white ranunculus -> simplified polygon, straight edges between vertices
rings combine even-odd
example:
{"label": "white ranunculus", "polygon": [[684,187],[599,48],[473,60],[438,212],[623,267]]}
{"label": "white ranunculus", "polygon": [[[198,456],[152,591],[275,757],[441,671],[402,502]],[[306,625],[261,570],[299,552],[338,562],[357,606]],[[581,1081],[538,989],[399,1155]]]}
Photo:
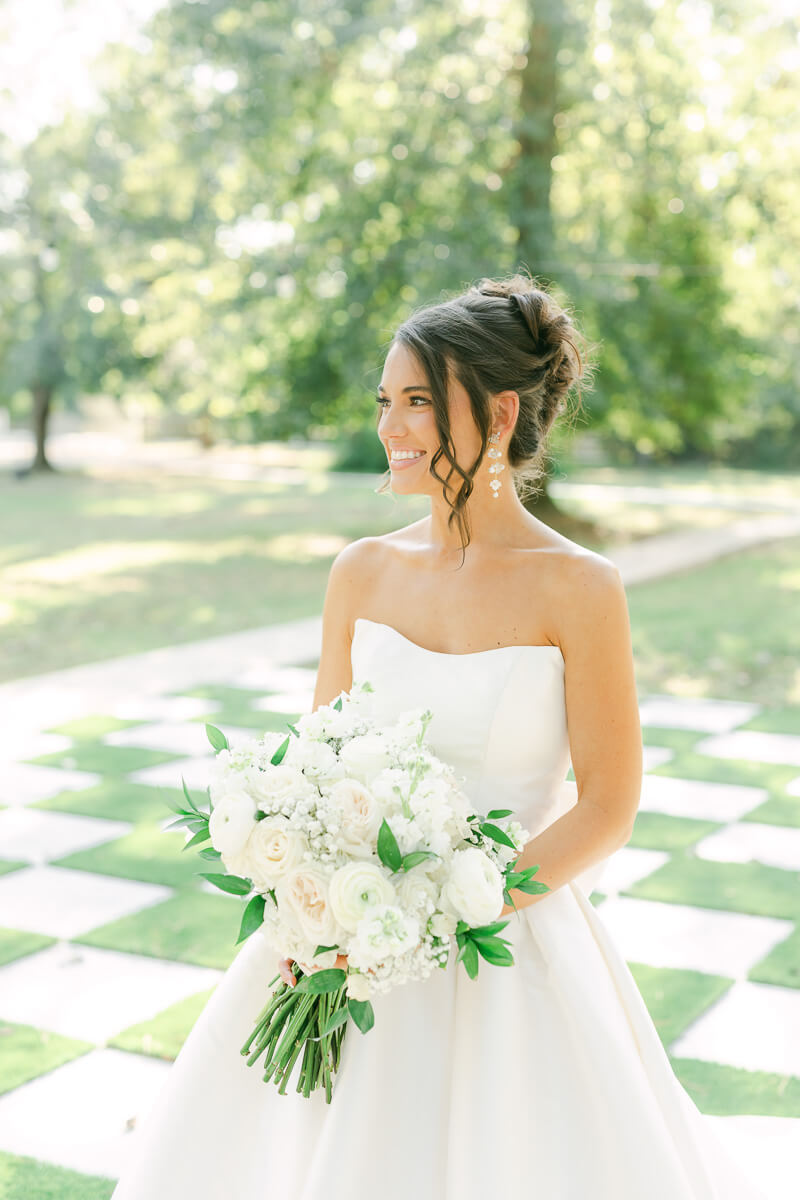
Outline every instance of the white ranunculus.
{"label": "white ranunculus", "polygon": [[381,811],[370,791],[356,779],[345,778],[338,781],[327,793],[328,803],[339,817],[339,830],[337,836],[337,845],[349,855],[364,857],[371,855],[375,849],[378,830],[382,819]]}
{"label": "white ranunculus", "polygon": [[245,785],[260,809],[266,812],[278,812],[285,802],[298,799],[302,796],[316,797],[318,793],[315,785],[296,766],[280,764],[271,765],[263,771],[254,766],[248,771]]}
{"label": "white ranunculus", "polygon": [[340,760],[346,768],[348,775],[366,784],[390,763],[390,759],[385,738],[379,733],[370,733],[353,738],[342,746],[339,753]]}
{"label": "white ranunculus", "polygon": [[362,918],[380,905],[393,904],[396,895],[394,887],[382,870],[375,863],[355,861],[349,863],[335,871],[331,879],[329,890],[330,904],[337,922],[347,931],[354,932]]}
{"label": "white ranunculus", "polygon": [[339,944],[339,931],[329,899],[328,883],[321,871],[309,866],[293,870],[284,877],[282,895],[293,911],[304,935],[314,944]]}
{"label": "white ranunculus", "polygon": [[302,834],[289,828],[287,818],[279,816],[270,816],[257,822],[249,837],[242,853],[248,868],[246,874],[260,891],[274,886],[278,879],[300,865],[308,844]]}
{"label": "white ranunculus", "polygon": [[431,913],[436,906],[439,894],[439,889],[435,882],[425,873],[424,864],[404,873],[396,887],[400,905],[408,912],[414,914]]}
{"label": "white ranunculus", "polygon": [[255,824],[255,805],[253,799],[244,789],[228,791],[213,805],[209,820],[209,832],[213,848],[226,855],[235,855],[241,852]]}
{"label": "white ranunculus", "polygon": [[358,1001],[366,1001],[370,999],[372,989],[367,975],[360,972],[349,972],[347,976],[346,987],[346,993],[349,998]]}
{"label": "white ranunculus", "polygon": [[399,955],[413,949],[419,943],[420,929],[418,920],[402,911],[398,906],[384,903],[366,914],[358,924],[348,958],[358,966],[371,963],[379,964],[387,958]]}
{"label": "white ranunculus", "polygon": [[503,906],[503,878],[494,863],[476,846],[455,852],[450,869],[450,877],[443,890],[443,894],[461,918],[471,926],[478,926],[496,920]]}

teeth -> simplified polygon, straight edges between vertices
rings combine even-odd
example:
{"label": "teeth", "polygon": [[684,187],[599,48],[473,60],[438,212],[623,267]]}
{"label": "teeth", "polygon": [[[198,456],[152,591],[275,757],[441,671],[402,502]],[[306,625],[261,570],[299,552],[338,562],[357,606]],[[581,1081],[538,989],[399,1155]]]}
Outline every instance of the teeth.
{"label": "teeth", "polygon": [[396,451],[391,452],[391,459],[392,461],[404,459],[421,457],[424,452]]}

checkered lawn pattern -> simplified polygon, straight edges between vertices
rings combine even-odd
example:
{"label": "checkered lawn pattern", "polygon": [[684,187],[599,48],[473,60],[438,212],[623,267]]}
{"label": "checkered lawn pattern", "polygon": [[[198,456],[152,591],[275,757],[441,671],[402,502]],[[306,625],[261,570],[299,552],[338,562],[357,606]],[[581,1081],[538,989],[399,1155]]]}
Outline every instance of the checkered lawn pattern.
{"label": "checkered lawn pattern", "polygon": [[[197,800],[205,800],[205,777],[213,755],[203,728],[208,720],[235,738],[266,727],[280,729],[310,707],[316,663],[311,662],[275,672],[274,685],[258,689],[213,685],[142,699],[136,720],[104,712],[38,732],[37,753],[9,765],[0,800],[0,1195],[89,1200],[109,1196],[124,1157],[126,1130],[159,1085],[221,974],[234,957],[241,903],[198,879],[201,863],[192,852],[182,855],[183,835],[162,830],[183,775]],[[679,1078],[704,1113],[800,1117],[800,745],[800,708],[770,710],[724,700],[684,701],[654,696],[640,698],[646,769],[641,806],[631,840],[610,862],[592,899],[628,962]]]}

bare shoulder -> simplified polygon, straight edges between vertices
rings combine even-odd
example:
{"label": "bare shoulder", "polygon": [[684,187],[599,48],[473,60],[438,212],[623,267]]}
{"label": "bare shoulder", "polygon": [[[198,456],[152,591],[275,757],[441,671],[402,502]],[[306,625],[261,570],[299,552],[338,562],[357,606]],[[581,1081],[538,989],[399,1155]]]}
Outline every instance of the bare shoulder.
{"label": "bare shoulder", "polygon": [[621,573],[615,563],[600,553],[575,545],[574,549],[558,552],[555,557],[552,581],[558,597],[560,639],[563,649],[575,651],[579,642],[584,642],[586,647],[600,639],[614,638],[618,648],[620,640],[626,643],[629,639],[627,600]]}
{"label": "bare shoulder", "polygon": [[331,701],[343,691],[349,691],[352,684],[351,647],[356,617],[365,597],[369,595],[375,581],[380,578],[381,566],[387,552],[382,538],[365,536],[349,543],[338,552],[332,562],[328,576],[322,614],[322,641],[312,710]]}

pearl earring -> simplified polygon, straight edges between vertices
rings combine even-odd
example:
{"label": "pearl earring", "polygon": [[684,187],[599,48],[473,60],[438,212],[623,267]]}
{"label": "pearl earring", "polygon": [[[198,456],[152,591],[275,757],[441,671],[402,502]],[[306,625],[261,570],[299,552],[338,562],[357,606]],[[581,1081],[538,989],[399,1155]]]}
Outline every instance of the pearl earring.
{"label": "pearl earring", "polygon": [[[502,457],[502,452],[497,448],[496,444],[499,440],[499,434],[493,433],[488,440],[494,444],[487,452],[488,457],[498,459]],[[501,486],[501,480],[499,478],[490,480],[493,497],[498,499],[498,493]],[[489,468],[489,473],[499,475],[500,472],[505,469],[505,464],[494,462]]]}

